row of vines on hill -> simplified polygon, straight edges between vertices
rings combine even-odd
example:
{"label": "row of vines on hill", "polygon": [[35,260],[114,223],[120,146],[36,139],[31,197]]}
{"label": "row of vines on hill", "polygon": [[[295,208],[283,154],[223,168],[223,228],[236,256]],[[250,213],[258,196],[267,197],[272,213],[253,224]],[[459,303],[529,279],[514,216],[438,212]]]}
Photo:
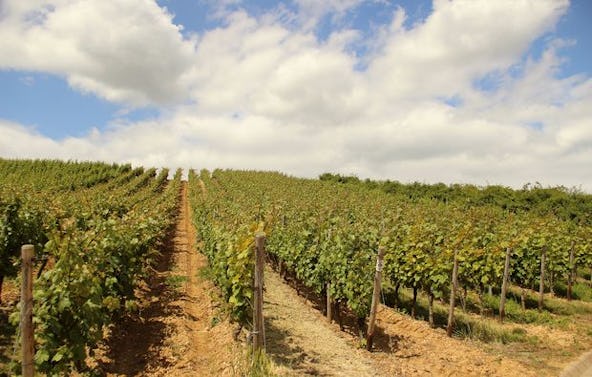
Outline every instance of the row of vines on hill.
{"label": "row of vines on hill", "polygon": [[577,267],[592,267],[592,251],[589,246],[592,229],[589,225],[562,220],[555,216],[530,213],[510,213],[494,206],[465,207],[428,199],[412,201],[405,197],[388,194],[361,186],[351,186],[315,180],[290,178],[278,173],[215,170],[212,174],[203,170],[199,176],[192,172],[190,179],[194,200],[194,219],[217,277],[239,318],[246,316],[250,297],[251,246],[253,231],[264,226],[268,234],[266,249],[276,263],[316,292],[325,294],[328,286],[330,296],[340,305],[346,306],[362,320],[369,314],[376,255],[379,245],[386,249],[384,276],[396,293],[401,286],[413,289],[415,299],[419,291],[424,291],[432,301],[450,295],[454,255],[459,262],[458,284],[466,290],[475,290],[482,300],[486,288],[502,286],[506,251],[510,250],[510,280],[521,288],[534,288],[539,281],[543,254],[544,286],[552,288],[557,281],[572,279]]}
{"label": "row of vines on hill", "polygon": [[85,359],[103,337],[105,328],[116,318],[136,307],[135,292],[157,254],[157,249],[174,223],[181,185],[181,170],[177,171],[172,181],[167,180],[168,170],[133,168],[128,165],[115,165],[51,161],[0,160],[0,277],[15,275],[20,244],[31,243],[36,246],[39,273],[35,282],[34,299],[34,312],[37,370],[48,375],[68,375],[75,369],[80,372],[86,370]]}
{"label": "row of vines on hill", "polygon": [[253,297],[252,285],[254,264],[253,244],[255,233],[269,231],[270,221],[270,216],[261,212],[257,208],[248,206],[249,198],[240,189],[230,191],[219,185],[215,179],[210,179],[210,174],[204,170],[199,177],[194,171],[189,171],[188,180],[190,196],[189,200],[193,211],[192,218],[197,230],[201,244],[201,250],[207,257],[214,282],[220,287],[226,300],[230,306],[233,319],[240,323],[244,323],[249,320],[251,304]]}

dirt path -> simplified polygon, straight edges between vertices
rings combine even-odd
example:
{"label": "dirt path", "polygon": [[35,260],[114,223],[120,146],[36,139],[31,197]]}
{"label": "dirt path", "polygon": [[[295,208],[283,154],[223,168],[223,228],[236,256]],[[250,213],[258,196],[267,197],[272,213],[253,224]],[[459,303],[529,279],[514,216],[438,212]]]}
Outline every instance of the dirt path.
{"label": "dirt path", "polygon": [[192,376],[238,376],[238,367],[242,352],[233,340],[232,327],[221,315],[216,307],[215,288],[210,281],[199,276],[199,272],[207,263],[206,258],[195,250],[195,233],[190,221],[190,212],[187,196],[187,184],[183,183],[181,205],[174,236],[165,249],[154,276],[142,293],[142,301],[139,318],[131,318],[118,325],[113,331],[104,356],[98,361],[108,376],[165,376],[169,377]]}
{"label": "dirt path", "polygon": [[513,360],[488,354],[470,341],[465,341],[447,337],[444,329],[432,329],[427,322],[415,320],[388,307],[381,305],[378,311],[377,319],[378,333],[376,344],[378,351],[372,354],[373,358],[385,369],[392,368],[397,372],[407,376],[490,376],[505,377],[518,376],[525,377],[530,376],[534,377],[538,374],[526,368]]}
{"label": "dirt path", "polygon": [[298,296],[294,290],[285,284],[276,273],[266,268],[265,275],[265,297],[264,309],[266,332],[267,352],[278,366],[276,372],[281,376],[355,376],[360,377],[385,375],[379,372],[375,363],[366,352],[355,347],[355,341],[345,334],[334,330],[320,313],[309,305],[304,298]]}
{"label": "dirt path", "polygon": [[[349,331],[340,331],[338,324],[329,324],[320,312],[306,299],[300,296],[268,267],[265,274],[264,310],[266,330],[267,352],[273,362],[274,372],[279,376],[353,376],[357,377],[392,376],[536,376],[534,372],[513,361],[486,353],[469,342],[448,338],[443,331],[431,329],[424,321],[416,321],[389,308],[381,306],[378,313],[375,352],[370,353],[358,347],[358,339]],[[210,281],[199,276],[199,271],[208,264],[203,255],[195,251],[195,234],[189,218],[190,211],[187,199],[187,187],[184,183],[179,216],[174,236],[165,249],[153,278],[144,289],[140,315],[127,319],[113,330],[107,348],[98,362],[107,376],[165,376],[169,377],[192,376],[239,376],[244,366],[245,346],[233,341],[233,327],[221,315],[215,304],[219,299],[212,296],[217,290]]]}
{"label": "dirt path", "polygon": [[268,353],[279,367],[277,371],[280,376],[298,376],[309,375],[334,376],[486,376],[509,377],[513,376],[534,377],[537,373],[512,360],[487,353],[471,342],[448,338],[442,329],[432,329],[426,322],[415,320],[383,305],[379,307],[374,351],[370,353],[357,347],[358,340],[349,327],[343,333],[335,323],[330,325],[312,303],[300,296],[275,273],[267,268],[266,273],[265,311]]}
{"label": "dirt path", "polygon": [[564,369],[560,375],[560,377],[592,377],[592,351],[583,355],[577,360]]}

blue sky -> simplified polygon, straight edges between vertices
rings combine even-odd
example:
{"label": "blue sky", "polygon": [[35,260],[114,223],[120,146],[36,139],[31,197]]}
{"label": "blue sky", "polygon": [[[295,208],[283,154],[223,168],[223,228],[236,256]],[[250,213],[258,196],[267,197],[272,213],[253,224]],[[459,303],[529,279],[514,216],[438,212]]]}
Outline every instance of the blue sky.
{"label": "blue sky", "polygon": [[[404,181],[494,183],[517,186],[530,181],[581,187],[592,191],[592,176],[587,167],[592,158],[592,132],[590,107],[592,54],[591,30],[592,3],[586,0],[474,1],[297,0],[280,2],[276,1],[207,0],[111,1],[102,2],[47,0],[32,4],[11,0],[0,3],[0,156],[99,159],[157,166],[258,168],[279,170],[308,177],[330,170],[367,177],[397,179]],[[37,152],[22,152],[20,146],[38,146]]]}
{"label": "blue sky", "polygon": [[[60,139],[71,136],[78,137],[84,136],[93,128],[103,129],[112,121],[132,121],[157,117],[159,113],[159,106],[131,108],[121,104],[107,101],[91,93],[87,93],[71,88],[63,77],[42,72],[7,69],[0,71],[0,118],[32,126],[42,134],[55,139]],[[394,10],[398,7],[403,7],[409,11],[408,25],[424,20],[430,13],[431,1],[419,0],[418,1],[367,2],[336,17],[332,14],[326,14],[314,29],[314,33],[319,40],[325,40],[335,28],[351,27],[361,31],[368,37],[372,37],[373,27],[389,23],[392,19]],[[183,33],[186,37],[193,33],[202,33],[224,25],[224,20],[215,15],[218,7],[215,3],[202,0],[161,0],[156,3],[174,15],[173,23],[183,26]],[[257,17],[281,4],[296,12],[299,6],[293,2],[263,1],[249,1],[228,6],[234,10],[244,10]],[[356,46],[358,55],[364,53],[364,46]]]}

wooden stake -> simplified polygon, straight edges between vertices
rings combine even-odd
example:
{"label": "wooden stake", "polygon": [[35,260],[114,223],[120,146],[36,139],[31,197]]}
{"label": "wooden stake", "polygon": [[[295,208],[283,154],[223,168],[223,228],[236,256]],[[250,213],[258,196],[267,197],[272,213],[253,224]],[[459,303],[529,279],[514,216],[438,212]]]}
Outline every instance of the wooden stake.
{"label": "wooden stake", "polygon": [[540,271],[539,291],[538,306],[538,310],[542,312],[544,301],[544,286],[545,272],[546,250],[544,249],[543,248],[541,256]]}
{"label": "wooden stake", "polygon": [[553,269],[552,268],[549,272],[549,289],[552,296],[556,295],[555,294],[554,288],[555,276]]}
{"label": "wooden stake", "polygon": [[567,297],[568,301],[572,301],[572,296],[573,284],[575,279],[574,274],[575,270],[574,261],[574,257],[575,241],[572,240],[570,249],[569,260],[568,282],[567,291]]}
{"label": "wooden stake", "polygon": [[394,295],[394,308],[395,308],[399,307],[400,303],[399,294],[400,286],[400,282],[397,282],[395,286]]}
{"label": "wooden stake", "polygon": [[412,304],[411,312],[411,316],[414,320],[416,317],[417,299],[418,292],[418,288],[415,284],[412,289],[413,293]]}
{"label": "wooden stake", "polygon": [[463,284],[463,289],[461,299],[462,312],[466,313],[467,295],[467,289],[466,284]]}
{"label": "wooden stake", "polygon": [[428,292],[428,315],[429,323],[430,327],[434,328],[435,327],[434,320],[434,313],[433,308],[434,294],[430,288]]}
{"label": "wooden stake", "polygon": [[479,286],[478,296],[479,306],[479,311],[481,316],[485,315],[484,314],[484,302],[485,288],[483,283],[480,283]]}
{"label": "wooden stake", "polygon": [[337,320],[338,324],[341,331],[344,331],[344,327],[342,319],[341,311],[340,310],[341,304],[339,300],[335,301],[335,311],[334,315]]}
{"label": "wooden stake", "polygon": [[32,377],[34,374],[34,344],[33,321],[33,271],[32,267],[34,255],[34,245],[23,245],[21,249],[22,263],[21,309],[20,324],[22,349],[22,373],[23,377]]}
{"label": "wooden stake", "polygon": [[265,332],[263,314],[263,296],[264,274],[265,248],[265,234],[260,233],[255,236],[255,260],[254,283],[253,289],[254,293],[254,307],[253,320],[254,324],[253,337],[253,347],[255,352],[261,349],[265,350]]}
{"label": "wooden stake", "polygon": [[509,269],[511,253],[511,249],[509,246],[506,250],[506,255],[504,268],[504,272],[501,291],[500,304],[500,321],[503,322],[505,315],[505,306],[507,289],[508,287]]}
{"label": "wooden stake", "polygon": [[378,253],[375,271],[374,283],[372,300],[370,314],[367,337],[366,347],[368,351],[372,351],[374,333],[375,331],[375,324],[377,308],[379,304],[381,287],[381,282],[383,265],[384,251],[384,246],[379,246]]}
{"label": "wooden stake", "polygon": [[457,250],[455,250],[454,255],[453,269],[452,274],[451,289],[449,311],[447,327],[447,334],[450,338],[452,335],[454,319],[454,313],[455,303],[457,284],[458,267]]}
{"label": "wooden stake", "polygon": [[329,322],[330,323],[331,323],[333,319],[332,306],[333,303],[330,292],[330,288],[331,284],[327,282],[326,287],[326,315]]}

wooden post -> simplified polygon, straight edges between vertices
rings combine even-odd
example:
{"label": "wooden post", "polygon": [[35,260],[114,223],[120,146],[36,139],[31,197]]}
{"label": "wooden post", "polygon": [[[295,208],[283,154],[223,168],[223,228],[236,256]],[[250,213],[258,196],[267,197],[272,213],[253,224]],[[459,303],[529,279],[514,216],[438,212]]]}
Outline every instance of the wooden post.
{"label": "wooden post", "polygon": [[539,293],[538,302],[538,310],[542,312],[544,301],[544,286],[545,272],[546,250],[543,248],[541,256],[540,271]]}
{"label": "wooden post", "polygon": [[21,249],[22,263],[21,309],[20,322],[22,353],[22,373],[23,377],[32,377],[34,374],[34,345],[33,322],[33,271],[32,267],[34,255],[34,245],[23,245]]}
{"label": "wooden post", "polygon": [[549,289],[552,296],[556,295],[555,294],[554,287],[555,278],[555,274],[552,268],[551,268],[548,275],[549,283]]}
{"label": "wooden post", "polygon": [[401,285],[399,281],[395,284],[394,295],[394,308],[395,308],[399,307],[400,303],[399,295],[400,285]]}
{"label": "wooden post", "polygon": [[254,308],[253,321],[254,325],[253,334],[253,347],[255,352],[261,349],[265,349],[265,332],[263,314],[263,296],[265,248],[265,233],[258,233],[255,237],[255,260],[254,283]]}
{"label": "wooden post", "polygon": [[334,317],[336,318],[338,324],[341,331],[344,331],[344,327],[342,319],[341,311],[340,310],[341,303],[338,299],[337,301],[335,301],[334,313]]}
{"label": "wooden post", "polygon": [[330,323],[331,323],[333,319],[333,315],[332,311],[333,301],[331,297],[330,290],[331,283],[327,283],[326,286],[326,315],[329,322]]}
{"label": "wooden post", "polygon": [[525,311],[526,309],[526,288],[522,287],[520,289],[521,307],[522,311]]}
{"label": "wooden post", "polygon": [[375,327],[376,314],[377,310],[380,300],[381,282],[383,265],[384,251],[384,247],[379,245],[375,272],[373,292],[370,314],[367,337],[366,347],[368,351],[372,350]]}
{"label": "wooden post", "polygon": [[508,287],[509,269],[511,253],[512,248],[508,247],[506,250],[506,255],[504,268],[504,272],[501,291],[500,304],[500,321],[503,322],[505,315],[505,306],[507,290]]}
{"label": "wooden post", "polygon": [[416,319],[416,313],[417,301],[418,289],[417,285],[414,284],[412,288],[413,295],[412,302],[411,315],[412,319]]}
{"label": "wooden post", "polygon": [[468,295],[466,283],[463,283],[463,289],[461,299],[462,310],[465,314],[466,313],[467,295]]}
{"label": "wooden post", "polygon": [[434,328],[435,327],[434,320],[434,313],[433,308],[434,294],[431,288],[429,288],[428,295],[428,315],[429,323],[430,327]]}
{"label": "wooden post", "polygon": [[456,249],[454,255],[453,269],[452,274],[451,289],[449,311],[447,327],[447,334],[450,338],[452,335],[454,319],[454,313],[456,293],[457,286],[458,270],[458,254]]}
{"label": "wooden post", "polygon": [[568,301],[572,301],[572,293],[575,276],[574,278],[575,266],[574,260],[575,258],[574,253],[575,245],[575,241],[572,240],[570,249],[569,260],[568,282],[567,291],[567,297]]}

